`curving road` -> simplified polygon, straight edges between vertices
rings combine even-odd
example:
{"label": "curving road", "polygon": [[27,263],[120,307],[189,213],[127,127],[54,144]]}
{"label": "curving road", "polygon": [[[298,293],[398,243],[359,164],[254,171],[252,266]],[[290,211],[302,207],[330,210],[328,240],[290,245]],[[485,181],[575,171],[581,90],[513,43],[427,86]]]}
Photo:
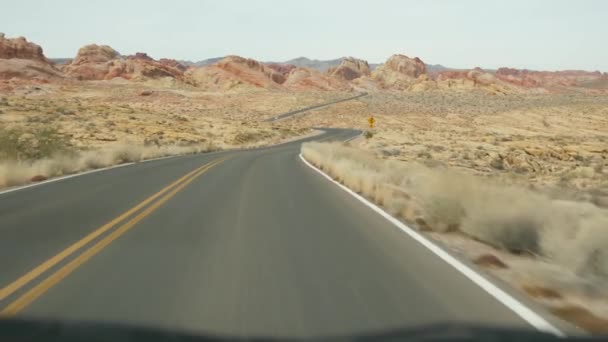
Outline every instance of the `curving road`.
{"label": "curving road", "polygon": [[[0,195],[0,310],[8,317],[34,317],[128,323],[239,336],[282,336],[303,337],[366,333],[444,322],[461,322],[532,329],[528,324],[453,268],[373,211],[307,166],[298,157],[301,140],[270,148],[177,157],[141,163],[88,174]],[[306,140],[347,140],[360,132],[332,129]]]}
{"label": "curving road", "polygon": [[313,110],[329,106],[335,104],[354,100],[369,95],[365,92],[360,94],[350,97],[329,102],[317,105],[311,106],[288,112],[266,119],[265,122],[273,122],[286,119],[292,116]]}

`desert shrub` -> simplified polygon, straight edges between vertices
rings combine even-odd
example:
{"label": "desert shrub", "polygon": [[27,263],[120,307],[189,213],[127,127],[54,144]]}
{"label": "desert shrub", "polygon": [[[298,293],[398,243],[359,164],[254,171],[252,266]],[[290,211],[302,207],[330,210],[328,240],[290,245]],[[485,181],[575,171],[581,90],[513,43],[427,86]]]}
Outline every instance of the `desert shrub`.
{"label": "desert shrub", "polygon": [[65,137],[54,127],[37,127],[32,129],[14,128],[0,128],[0,160],[35,160],[49,157],[56,154],[66,153],[70,150],[69,140]]}
{"label": "desert shrub", "polygon": [[33,179],[50,178],[78,172],[120,164],[173,155],[181,155],[205,152],[217,149],[217,147],[210,144],[202,144],[186,146],[173,145],[163,146],[147,146],[131,144],[116,143],[101,149],[77,151],[59,154],[53,154],[49,157],[37,159],[10,159],[0,160],[0,187],[13,186],[28,183]]}
{"label": "desert shrub", "polygon": [[[302,153],[306,159],[345,185],[407,220],[424,222],[424,228],[442,232],[457,230],[473,238],[515,253],[529,253],[543,256],[582,275],[590,275],[608,278],[608,212],[588,203],[569,201],[558,201],[528,189],[495,182],[489,179],[462,173],[444,168],[431,168],[420,165],[376,158],[373,154],[337,143],[311,143],[302,144]],[[420,212],[422,216],[408,217],[410,212]]]}

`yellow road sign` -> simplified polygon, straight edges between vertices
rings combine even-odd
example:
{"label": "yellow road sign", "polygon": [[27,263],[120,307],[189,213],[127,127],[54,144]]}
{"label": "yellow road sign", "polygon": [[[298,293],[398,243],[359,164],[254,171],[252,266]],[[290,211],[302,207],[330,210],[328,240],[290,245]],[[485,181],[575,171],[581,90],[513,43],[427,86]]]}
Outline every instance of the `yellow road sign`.
{"label": "yellow road sign", "polygon": [[375,124],[376,121],[372,115],[371,117],[369,117],[368,121],[370,129],[371,128],[373,128]]}

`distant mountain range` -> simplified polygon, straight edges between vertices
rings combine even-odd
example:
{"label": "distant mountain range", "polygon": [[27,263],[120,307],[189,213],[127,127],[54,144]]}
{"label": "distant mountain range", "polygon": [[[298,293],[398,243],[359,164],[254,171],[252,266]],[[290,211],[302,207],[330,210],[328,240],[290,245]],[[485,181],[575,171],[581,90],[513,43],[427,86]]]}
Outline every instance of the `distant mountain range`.
{"label": "distant mountain range", "polygon": [[444,66],[440,64],[426,64],[427,73],[428,72],[438,72],[450,70],[454,70],[451,68],[449,68]]}
{"label": "distant mountain range", "polygon": [[[325,73],[329,68],[339,66],[344,57],[335,59],[327,60],[310,59],[306,57],[299,57],[293,59],[281,62],[264,62],[267,63],[292,64],[298,67],[304,67],[318,70]],[[178,62],[186,66],[200,67],[216,63],[226,57],[216,57],[194,62],[186,60],[179,60]],[[452,69],[439,64],[427,64],[426,67],[428,72],[436,72],[450,70]],[[72,60],[72,58],[49,58],[49,60],[55,64],[63,65],[64,64],[69,64]],[[372,71],[380,65],[380,63],[370,63],[369,66]]]}
{"label": "distant mountain range", "polygon": [[214,57],[216,58],[211,58],[195,62],[183,60],[179,60],[178,62],[182,64],[187,66],[191,66],[200,67],[216,63],[226,57]]}
{"label": "distant mountain range", "polygon": [[60,65],[69,64],[74,59],[70,58],[48,58],[52,63]]}
{"label": "distant mountain range", "polygon": [[[281,63],[294,65],[298,67],[304,67],[318,70],[323,72],[327,71],[330,67],[336,67],[340,65],[343,58],[334,59],[330,60],[323,60],[311,59],[304,57],[300,57],[283,62],[279,62]],[[374,68],[378,65],[371,66],[370,64],[370,68]]]}

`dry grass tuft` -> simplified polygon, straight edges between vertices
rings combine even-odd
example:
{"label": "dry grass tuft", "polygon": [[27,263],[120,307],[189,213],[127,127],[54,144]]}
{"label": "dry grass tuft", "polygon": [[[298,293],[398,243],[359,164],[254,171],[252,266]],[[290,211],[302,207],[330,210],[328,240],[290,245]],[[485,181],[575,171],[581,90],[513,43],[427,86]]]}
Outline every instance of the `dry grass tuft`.
{"label": "dry grass tuft", "polygon": [[596,316],[589,311],[579,306],[573,305],[568,305],[568,306],[553,308],[551,311],[556,315],[564,319],[574,323],[578,326],[592,333],[599,334],[604,334],[608,333],[608,320]]}
{"label": "dry grass tuft", "polygon": [[509,267],[504,263],[504,262],[494,255],[490,254],[485,254],[478,257],[474,260],[474,263],[480,266],[484,267],[500,269],[505,269]]}
{"label": "dry grass tuft", "polygon": [[464,174],[445,168],[433,168],[392,160],[378,159],[371,153],[336,143],[305,143],[301,149],[305,158],[339,181],[383,206],[391,213],[407,220],[424,222],[425,229],[441,232],[459,231],[471,237],[511,252],[541,255],[584,276],[608,278],[608,212],[588,203],[555,200],[527,189],[498,184],[486,178]]}
{"label": "dry grass tuft", "polygon": [[535,298],[550,299],[550,300],[557,299],[561,299],[563,296],[557,291],[553,289],[547,287],[534,285],[524,285],[523,290],[531,296]]}
{"label": "dry grass tuft", "polygon": [[144,160],[174,155],[181,155],[213,151],[212,145],[203,145],[181,146],[176,145],[164,146],[142,146],[130,144],[117,143],[101,149],[76,152],[65,154],[57,154],[43,159],[19,161],[15,160],[0,161],[0,187],[6,187],[19,185],[88,170],[106,167],[131,162],[136,162]]}
{"label": "dry grass tuft", "polygon": [[37,175],[33,176],[30,180],[32,182],[39,182],[47,180],[48,178],[42,175]]}

